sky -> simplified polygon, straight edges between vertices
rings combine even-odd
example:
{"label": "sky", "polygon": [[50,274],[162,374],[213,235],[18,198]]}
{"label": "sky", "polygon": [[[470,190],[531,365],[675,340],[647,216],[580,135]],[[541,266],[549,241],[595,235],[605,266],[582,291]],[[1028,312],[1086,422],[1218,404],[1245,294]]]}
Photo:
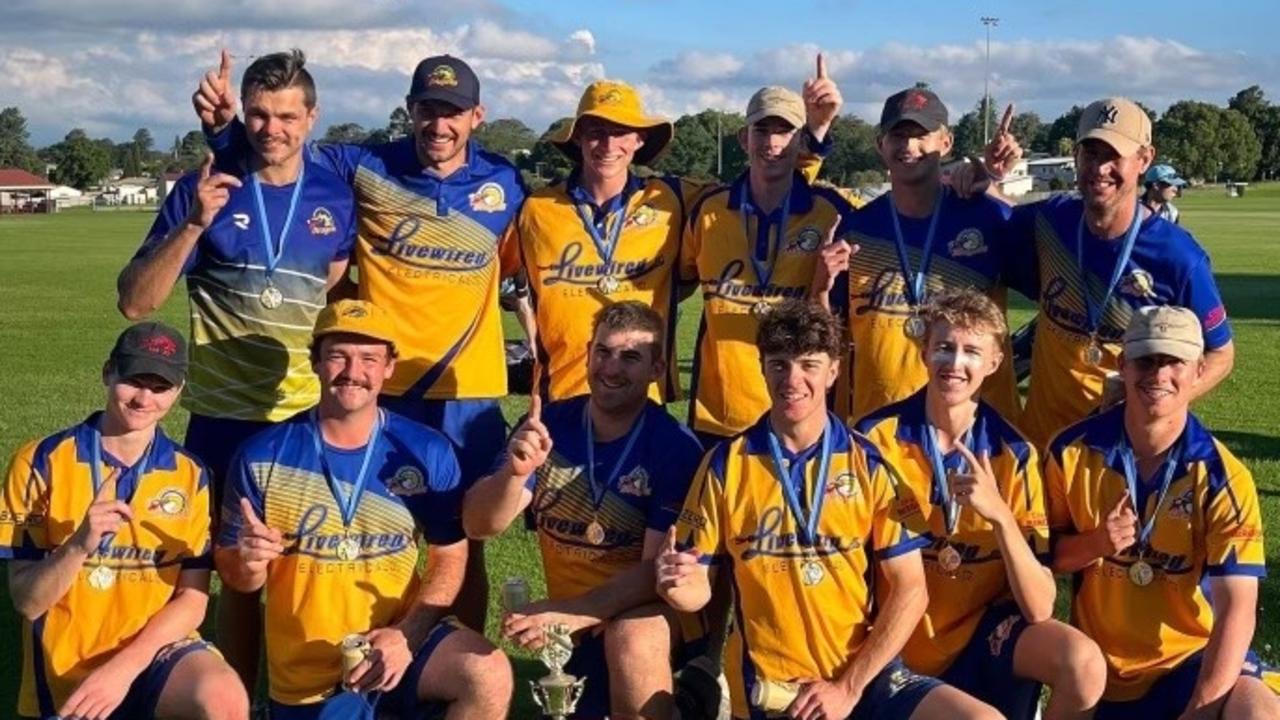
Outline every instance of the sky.
{"label": "sky", "polygon": [[986,65],[984,16],[1000,18],[991,30],[990,79],[992,96],[1050,121],[1072,106],[1110,95],[1128,95],[1159,111],[1181,98],[1224,104],[1236,91],[1257,83],[1272,101],[1280,102],[1280,50],[1272,38],[1280,22],[1280,2],[1162,0],[1146,3],[970,0],[800,0],[764,2],[753,0],[292,0],[288,3],[244,0],[5,0],[0,23],[0,107],[19,106],[37,148],[57,141],[76,126],[93,136],[125,141],[141,126],[150,129],[160,149],[196,126],[189,98],[203,72],[215,66],[224,45],[237,57],[236,79],[254,55],[295,47],[305,51],[319,90],[319,132],[332,123],[355,122],[369,128],[385,126],[391,110],[402,103],[414,65],[428,55],[447,53],[466,59],[478,73],[489,118],[517,117],[540,134],[556,118],[572,114],[584,86],[599,78],[619,79],[638,86],[648,111],[672,118],[709,108],[742,112],[749,95],[763,85],[779,84],[797,88],[814,72],[815,54],[821,49],[845,99],[844,111],[874,122],[884,97],[918,81],[928,82],[958,117],[981,99]]}

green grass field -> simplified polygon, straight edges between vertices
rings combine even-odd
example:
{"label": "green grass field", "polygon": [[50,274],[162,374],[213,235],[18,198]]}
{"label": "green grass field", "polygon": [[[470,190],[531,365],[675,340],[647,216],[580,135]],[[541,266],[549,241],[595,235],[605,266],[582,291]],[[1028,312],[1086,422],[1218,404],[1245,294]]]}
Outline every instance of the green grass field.
{"label": "green grass field", "polygon": [[[152,221],[149,214],[68,212],[54,217],[0,217],[0,309],[0,347],[11,353],[9,400],[0,414],[0,452],[7,459],[20,442],[71,425],[102,404],[99,370],[113,339],[127,323],[115,310],[115,279]],[[1219,188],[1190,192],[1178,203],[1187,226],[1210,252],[1235,331],[1238,356],[1234,373],[1195,410],[1253,471],[1262,500],[1266,526],[1275,528],[1280,520],[1280,244],[1274,237],[1280,225],[1280,184],[1251,186],[1247,198],[1227,199]],[[536,597],[542,592],[541,568],[532,534],[515,528],[488,546],[487,558],[494,583],[514,574],[531,578]],[[0,697],[0,717],[11,713],[20,673],[18,619],[7,601],[7,580],[0,578],[0,637]],[[1254,646],[1275,661],[1280,647],[1280,623],[1270,617],[1280,610],[1280,578],[1263,581],[1259,630]],[[535,716],[523,680],[542,674],[536,661],[517,655],[518,684],[515,717]],[[694,299],[683,306],[678,339],[686,378],[699,309]],[[178,290],[159,314],[162,319],[186,329],[186,295]],[[175,411],[164,425],[180,440],[186,412]],[[526,404],[522,397],[503,401],[508,418],[516,417]],[[1012,311],[1015,327],[1030,315],[1024,302]],[[1275,540],[1268,546],[1268,562],[1275,568],[1280,546]],[[676,403],[671,411],[683,420],[686,404]]]}

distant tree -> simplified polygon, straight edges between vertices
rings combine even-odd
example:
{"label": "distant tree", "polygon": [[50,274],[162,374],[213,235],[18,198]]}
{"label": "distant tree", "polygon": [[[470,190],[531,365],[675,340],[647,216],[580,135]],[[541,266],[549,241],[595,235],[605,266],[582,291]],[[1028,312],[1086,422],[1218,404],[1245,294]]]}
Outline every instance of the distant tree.
{"label": "distant tree", "polygon": [[1155,145],[1161,156],[1176,167],[1183,175],[1211,180],[1253,178],[1263,151],[1261,143],[1243,113],[1196,101],[1180,101],[1171,105],[1156,125]]}
{"label": "distant tree", "polygon": [[390,139],[395,140],[412,134],[412,121],[410,116],[404,107],[396,107],[390,114],[388,124],[386,129]]}
{"label": "distant tree", "polygon": [[[1074,144],[1080,118],[1083,113],[1084,108],[1074,104],[1068,111],[1054,120],[1050,125],[1044,137],[1044,152],[1054,153],[1058,155],[1071,155]],[[1065,145],[1060,141],[1064,140],[1068,141]]]}
{"label": "distant tree", "polygon": [[709,181],[716,179],[717,145],[715,121],[711,119],[709,128],[705,118],[695,115],[685,115],[675,120],[675,134],[665,153],[654,162],[653,168],[660,172],[687,178],[692,180]]}
{"label": "distant tree", "polygon": [[551,138],[556,136],[566,125],[572,122],[572,118],[565,117],[553,122],[533,146],[527,160],[528,166],[537,176],[546,180],[565,179],[572,170],[572,162],[551,143]]}
{"label": "distant tree", "polygon": [[330,126],[320,141],[324,143],[335,143],[360,144],[365,142],[369,135],[368,131],[358,124],[348,122]]}
{"label": "distant tree", "polygon": [[1023,112],[1015,115],[1011,122],[1010,131],[1024,148],[1033,150],[1038,146],[1042,146],[1044,140],[1047,135],[1048,126],[1044,124],[1036,112]]}
{"label": "distant tree", "polygon": [[1262,152],[1262,145],[1257,135],[1244,114],[1232,109],[1220,109],[1218,135],[1221,179],[1232,180],[1249,180],[1255,178]]}
{"label": "distant tree", "polygon": [[185,134],[180,141],[176,158],[177,164],[182,171],[189,171],[198,168],[205,159],[208,147],[202,132],[193,130]]}
{"label": "distant tree", "polygon": [[113,166],[120,168],[125,177],[136,177],[142,175],[142,158],[137,148],[133,142],[115,144],[113,151]]}
{"label": "distant tree", "polygon": [[[984,103],[981,98],[975,105],[973,110],[963,115],[952,127],[954,142],[952,153],[952,157],[964,157],[970,155],[981,155],[986,144],[983,135],[983,116]],[[988,133],[994,133],[999,121],[995,108],[999,106],[993,97],[990,104],[986,109],[988,122]]]}
{"label": "distant tree", "polygon": [[518,151],[530,151],[538,140],[538,136],[526,125],[518,119],[510,118],[500,118],[482,124],[472,135],[486,150],[503,155],[512,160]]}
{"label": "distant tree", "polygon": [[362,144],[371,146],[383,144],[392,140],[391,134],[389,130],[385,128],[376,128],[368,133]]}
{"label": "distant tree", "polygon": [[139,151],[140,157],[144,157],[151,152],[154,144],[153,138],[150,132],[147,128],[140,128],[133,134],[132,143]]}
{"label": "distant tree", "polygon": [[1257,176],[1263,178],[1272,178],[1280,176],[1280,107],[1272,104],[1266,100],[1264,92],[1256,84],[1240,91],[1228,101],[1228,108],[1240,112],[1249,122],[1261,145],[1260,157]]}
{"label": "distant tree", "polygon": [[44,167],[37,154],[29,143],[29,135],[25,119],[18,107],[7,107],[0,111],[0,167],[15,167],[42,175],[44,174]]}
{"label": "distant tree", "polygon": [[821,176],[840,187],[858,187],[868,171],[883,175],[882,164],[876,145],[877,127],[853,115],[837,117],[831,128],[833,149],[824,161]]}
{"label": "distant tree", "polygon": [[101,142],[90,140],[82,129],[77,128],[68,133],[62,141],[47,149],[51,160],[57,166],[51,178],[55,182],[67,185],[83,190],[101,183],[111,169],[112,154]]}

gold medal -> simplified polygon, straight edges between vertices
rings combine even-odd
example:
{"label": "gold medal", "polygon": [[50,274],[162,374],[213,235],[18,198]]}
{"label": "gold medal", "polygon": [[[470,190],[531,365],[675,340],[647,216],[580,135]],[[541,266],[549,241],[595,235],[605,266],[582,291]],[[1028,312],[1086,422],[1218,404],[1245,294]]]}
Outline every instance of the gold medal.
{"label": "gold medal", "polygon": [[1101,365],[1104,355],[1101,347],[1097,344],[1096,340],[1092,340],[1084,352],[1084,359],[1087,364],[1093,367]]}
{"label": "gold medal", "polygon": [[903,329],[906,336],[914,340],[922,338],[926,330],[926,324],[923,318],[918,315],[913,315],[904,322]]}
{"label": "gold medal", "polygon": [[283,304],[284,298],[282,292],[273,285],[268,285],[260,294],[259,299],[262,306],[268,309],[277,309]]}
{"label": "gold medal", "polygon": [[619,289],[619,284],[616,278],[611,275],[607,275],[600,278],[597,284],[598,289],[604,294],[611,294],[615,292]]}
{"label": "gold medal", "polygon": [[358,541],[350,537],[344,537],[337,546],[336,553],[340,560],[351,561],[357,559],[360,554],[360,546]]}
{"label": "gold medal", "polygon": [[815,586],[822,582],[825,577],[825,570],[820,562],[815,558],[810,558],[805,560],[802,566],[802,582],[807,586]]}
{"label": "gold medal", "polygon": [[958,550],[951,545],[946,545],[938,555],[938,563],[943,570],[948,573],[953,573],[959,568],[962,563],[962,559]]}
{"label": "gold medal", "polygon": [[768,315],[772,310],[772,306],[767,301],[761,300],[754,303],[751,307],[751,314],[758,319],[762,319]]}
{"label": "gold medal", "polygon": [[605,540],[605,531],[603,527],[597,520],[593,519],[586,529],[585,537],[588,542],[593,545],[601,545]]}
{"label": "gold medal", "polygon": [[98,565],[89,573],[88,578],[89,585],[96,590],[107,590],[115,584],[117,577],[116,571],[104,565]]}
{"label": "gold medal", "polygon": [[1131,565],[1128,571],[1129,578],[1133,584],[1139,587],[1145,587],[1151,584],[1154,579],[1154,571],[1151,565],[1142,560],[1138,560]]}

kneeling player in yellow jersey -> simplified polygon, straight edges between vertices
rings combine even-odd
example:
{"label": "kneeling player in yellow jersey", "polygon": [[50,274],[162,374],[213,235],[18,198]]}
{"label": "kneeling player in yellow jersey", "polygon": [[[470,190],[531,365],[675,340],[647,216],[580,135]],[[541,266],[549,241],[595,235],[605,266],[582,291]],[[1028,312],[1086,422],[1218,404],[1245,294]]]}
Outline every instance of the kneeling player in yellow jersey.
{"label": "kneeling player in yellow jersey", "polygon": [[902,653],[905,664],[914,671],[931,675],[995,707],[1010,720],[1035,717],[1042,681],[1053,688],[1045,719],[1086,717],[1103,693],[1106,667],[1098,647],[1078,630],[1051,619],[1056,590],[1048,564],[1049,544],[1044,495],[1035,448],[987,402],[979,399],[984,381],[1001,367],[1007,328],[1001,306],[977,289],[946,290],[931,299],[924,312],[923,358],[928,384],[909,397],[875,411],[855,424],[878,448],[922,509],[935,543],[923,551],[930,605]]}
{"label": "kneeling player in yellow jersey", "polygon": [[[842,342],[839,320],[816,304],[788,300],[762,319],[756,341],[772,406],[755,425],[709,452],[697,473],[671,542],[658,559],[658,593],[679,611],[698,611],[711,600],[715,572],[727,572],[735,597],[735,617],[725,658],[734,718],[784,717],[842,719],[996,717],[992,710],[955,689],[908,670],[897,657],[928,604],[924,571],[919,551],[929,540],[909,528],[921,522],[920,509],[867,438],[850,431],[826,409],[826,394],[837,378]],[[887,588],[873,612],[868,578],[873,559]]]}
{"label": "kneeling player in yellow jersey", "polygon": [[1257,493],[1250,473],[1188,410],[1205,377],[1204,336],[1195,311],[1175,306],[1148,306],[1135,311],[1124,334],[1119,364],[1125,388],[1124,403],[1066,428],[1051,442],[1045,464],[1050,523],[1055,534],[1054,569],[1075,574],[1072,622],[1100,645],[1107,662],[1108,684],[1095,718],[1226,718],[1232,720],[1280,717],[1280,703],[1260,678],[1267,672],[1250,649],[1256,622],[1259,580],[1265,573],[1263,530]]}
{"label": "kneeling player in yellow jersey", "polygon": [[8,591],[23,620],[22,677],[16,711],[20,717],[130,720],[149,717],[247,719],[249,701],[235,673],[197,633],[208,604],[210,499],[209,474],[195,457],[167,437],[157,426],[178,398],[186,377],[187,347],[180,333],[155,322],[132,326],[120,335],[101,373],[107,390],[105,409],[77,425],[21,447],[13,458],[0,499],[0,558],[9,560]]}
{"label": "kneeling player in yellow jersey", "polygon": [[677,515],[702,454],[697,440],[661,407],[647,398],[648,387],[665,373],[664,320],[643,302],[623,301],[596,312],[586,363],[590,393],[542,406],[536,393],[529,416],[515,431],[497,469],[467,492],[463,522],[472,537],[491,537],[502,532],[529,507],[536,525],[550,598],[510,612],[504,620],[504,635],[530,649],[541,645],[543,627],[563,622],[575,633],[576,647],[566,671],[587,679],[576,717],[668,718],[672,711],[672,657],[682,660],[697,650],[690,641],[703,635],[697,617],[680,618],[654,594],[653,561]]}
{"label": "kneeling player in yellow jersey", "polygon": [[[312,364],[321,384],[321,398],[317,408],[251,437],[231,464],[216,552],[217,567],[225,583],[243,593],[265,588],[265,633],[273,719],[412,717],[446,703],[451,717],[505,718],[511,694],[511,670],[504,656],[481,636],[443,616],[461,586],[467,546],[461,525],[461,490],[458,465],[451,446],[442,434],[377,406],[378,393],[395,368],[394,324],[389,314],[371,303],[344,299],[324,309],[318,317],[311,352]],[[353,634],[366,645],[354,647],[356,665],[344,669],[346,639]],[[419,573],[421,540],[428,542],[426,571]]]}

